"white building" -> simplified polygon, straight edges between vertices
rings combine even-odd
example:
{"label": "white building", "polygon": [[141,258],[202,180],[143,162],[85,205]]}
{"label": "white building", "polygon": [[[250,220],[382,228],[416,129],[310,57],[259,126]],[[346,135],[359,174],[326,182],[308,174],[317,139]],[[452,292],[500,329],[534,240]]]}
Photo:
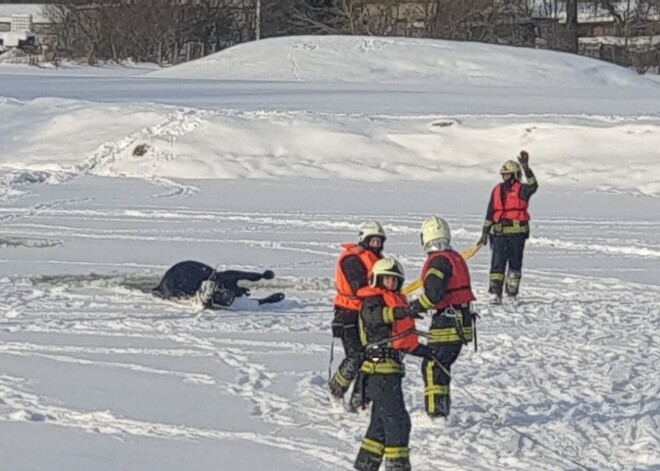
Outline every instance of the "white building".
{"label": "white building", "polygon": [[17,31],[13,28],[23,28],[28,24],[25,22],[29,21],[29,32],[42,25],[51,23],[46,16],[44,10],[44,4],[20,4],[10,3],[8,4],[0,4],[0,32]]}
{"label": "white building", "polygon": [[15,48],[27,44],[34,48],[39,44],[38,37],[50,24],[50,20],[46,17],[43,4],[23,4],[11,3],[9,4],[0,4],[0,48]]}

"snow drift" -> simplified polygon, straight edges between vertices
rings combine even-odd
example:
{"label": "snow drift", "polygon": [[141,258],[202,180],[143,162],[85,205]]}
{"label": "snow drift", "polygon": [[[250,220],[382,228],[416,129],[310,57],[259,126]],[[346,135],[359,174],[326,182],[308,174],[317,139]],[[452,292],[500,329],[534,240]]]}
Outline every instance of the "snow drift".
{"label": "snow drift", "polygon": [[501,86],[568,87],[649,86],[648,81],[632,71],[607,63],[567,53],[467,42],[421,39],[342,36],[300,36],[277,38],[241,44],[204,58],[152,73],[153,77],[224,80],[328,82],[355,82],[422,86],[426,88],[435,88],[458,83],[480,86]]}

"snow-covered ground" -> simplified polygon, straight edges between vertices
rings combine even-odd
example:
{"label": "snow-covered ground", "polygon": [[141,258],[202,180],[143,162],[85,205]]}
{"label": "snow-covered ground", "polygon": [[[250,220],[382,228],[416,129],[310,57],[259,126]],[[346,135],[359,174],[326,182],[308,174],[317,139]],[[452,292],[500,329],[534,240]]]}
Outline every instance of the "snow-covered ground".
{"label": "snow-covered ground", "polygon": [[[622,191],[651,195],[660,195],[660,162],[658,158],[660,89],[657,83],[611,64],[556,52],[439,41],[301,37],[277,39],[234,47],[217,55],[154,73],[148,68],[126,68],[128,77],[121,77],[121,67],[92,70],[70,67],[19,74],[15,66],[0,67],[8,72],[0,85],[8,98],[0,102],[0,135],[7,136],[0,145],[0,166],[32,170],[152,178],[219,179],[293,177],[379,181],[490,181],[504,158],[514,157],[523,146],[534,150],[535,168],[543,174],[546,185]],[[149,146],[147,156],[135,157],[133,151],[140,143]]]}
{"label": "snow-covered ground", "polygon": [[[417,277],[424,257],[419,244],[419,225],[431,213],[446,217],[453,227],[455,248],[465,249],[478,238],[486,203],[501,163],[527,148],[542,188],[533,200],[533,234],[526,252],[522,305],[491,308],[484,303],[489,257],[484,250],[470,262],[480,311],[479,352],[465,351],[455,370],[455,411],[448,424],[430,423],[424,416],[418,360],[407,360],[406,397],[413,419],[412,458],[414,470],[660,470],[660,319],[660,85],[608,64],[559,54],[471,44],[355,38],[286,38],[242,46],[190,64],[154,73],[150,67],[30,69],[0,64],[0,306],[0,470],[47,470],[350,469],[369,419],[330,409],[325,394],[329,356],[334,265],[341,243],[354,240],[361,220],[376,218],[390,234],[385,249],[401,259],[411,280]],[[255,296],[284,290],[287,300],[262,309],[243,299],[226,312],[206,312],[153,299],[148,292],[167,267],[186,258],[226,267],[276,271],[276,279],[253,286]],[[148,147],[145,156],[132,155],[140,143]]]}

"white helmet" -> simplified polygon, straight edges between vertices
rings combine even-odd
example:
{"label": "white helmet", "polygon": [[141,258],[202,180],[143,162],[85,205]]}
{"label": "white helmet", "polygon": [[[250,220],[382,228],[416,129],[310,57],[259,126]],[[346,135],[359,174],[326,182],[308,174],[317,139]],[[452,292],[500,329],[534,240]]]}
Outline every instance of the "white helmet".
{"label": "white helmet", "polygon": [[399,279],[398,289],[402,287],[405,277],[404,271],[402,266],[395,258],[391,257],[392,258],[384,258],[377,261],[372,267],[370,277],[370,286],[373,287],[379,286],[379,282],[382,282],[382,278],[385,276],[393,276]]}
{"label": "white helmet", "polygon": [[509,160],[505,162],[500,170],[500,174],[512,174],[516,180],[522,180],[522,171],[521,167],[519,163],[513,160]]}
{"label": "white helmet", "polygon": [[443,250],[450,247],[451,237],[450,229],[448,224],[444,219],[433,216],[423,222],[421,229],[421,240],[423,248],[428,252],[433,251]]}
{"label": "white helmet", "polygon": [[360,229],[359,234],[359,243],[362,245],[368,245],[368,239],[372,237],[378,237],[382,238],[383,243],[386,239],[385,232],[381,224],[377,222],[373,221],[368,221],[363,224]]}

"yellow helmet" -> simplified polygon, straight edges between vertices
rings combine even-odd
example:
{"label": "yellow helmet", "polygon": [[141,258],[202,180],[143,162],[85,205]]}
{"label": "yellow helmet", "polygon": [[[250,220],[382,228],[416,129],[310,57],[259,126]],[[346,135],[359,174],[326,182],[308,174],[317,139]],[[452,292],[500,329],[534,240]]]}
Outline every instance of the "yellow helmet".
{"label": "yellow helmet", "polygon": [[424,249],[428,251],[432,248],[436,250],[440,250],[445,247],[448,247],[451,241],[451,232],[448,224],[444,219],[433,216],[423,222],[421,229],[421,242]]}
{"label": "yellow helmet", "polygon": [[393,276],[399,279],[398,290],[402,287],[405,277],[404,271],[402,265],[393,257],[391,258],[384,258],[377,261],[373,266],[371,270],[370,285],[372,287],[378,286],[384,276]]}
{"label": "yellow helmet", "polygon": [[518,162],[511,160],[507,160],[503,165],[500,171],[500,174],[513,174],[517,180],[521,180],[522,176],[522,170]]}

